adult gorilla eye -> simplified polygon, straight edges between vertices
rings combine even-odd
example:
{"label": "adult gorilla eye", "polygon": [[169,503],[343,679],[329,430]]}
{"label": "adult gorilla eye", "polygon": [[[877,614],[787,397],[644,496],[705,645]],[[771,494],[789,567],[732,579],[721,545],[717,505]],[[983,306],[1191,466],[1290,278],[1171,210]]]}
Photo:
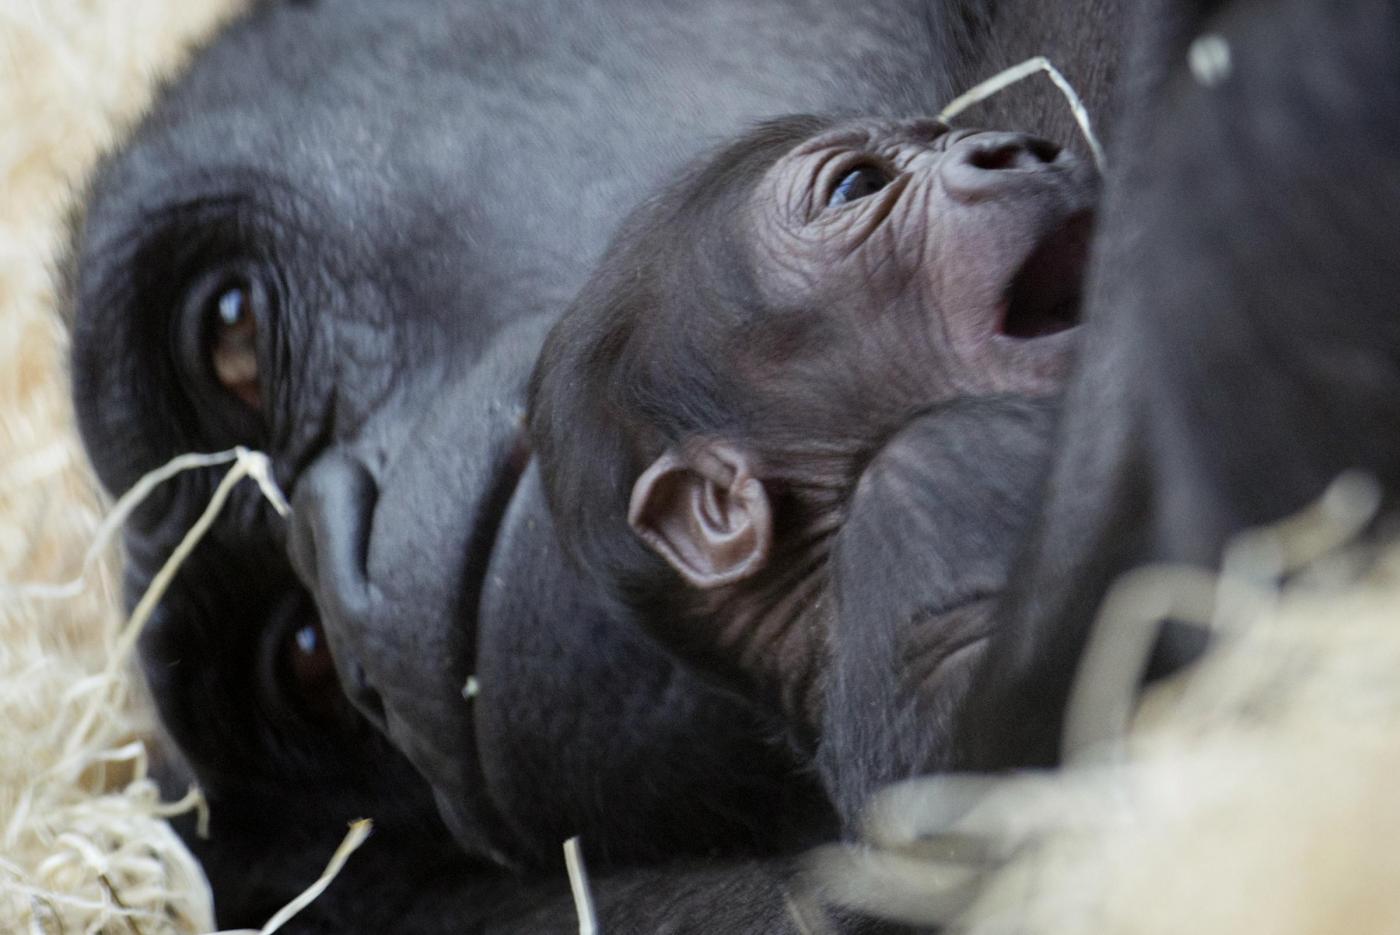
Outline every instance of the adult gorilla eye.
{"label": "adult gorilla eye", "polygon": [[283,695],[314,717],[326,720],[333,720],[345,716],[349,702],[344,698],[326,638],[319,622],[312,620],[289,630],[279,651],[279,667]]}
{"label": "adult gorilla eye", "polygon": [[890,173],[882,167],[874,165],[863,165],[854,169],[841,178],[832,191],[828,199],[827,207],[834,207],[872,195],[887,186],[892,179]]}
{"label": "adult gorilla eye", "polygon": [[215,377],[223,388],[254,410],[261,410],[257,346],[258,316],[255,307],[256,290],[247,282],[237,281],[215,290],[208,313],[209,323],[209,357]]}
{"label": "adult gorilla eye", "polygon": [[272,722],[299,726],[323,737],[332,732],[339,737],[356,734],[369,727],[343,691],[330,648],[313,603],[308,595],[294,592],[272,608],[265,628],[259,633],[253,667],[253,680],[261,708]]}

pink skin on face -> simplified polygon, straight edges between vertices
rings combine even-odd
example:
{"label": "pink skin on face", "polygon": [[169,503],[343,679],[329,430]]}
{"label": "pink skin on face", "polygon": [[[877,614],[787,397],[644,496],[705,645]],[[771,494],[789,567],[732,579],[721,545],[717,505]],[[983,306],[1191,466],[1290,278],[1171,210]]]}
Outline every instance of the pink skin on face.
{"label": "pink skin on face", "polygon": [[1093,170],[1049,142],[1018,134],[949,129],[936,121],[861,121],[820,134],[779,159],[760,183],[750,206],[751,244],[766,297],[776,305],[821,307],[825,319],[851,322],[874,367],[910,359],[919,360],[931,399],[998,394],[1046,395],[1062,385],[1071,352],[1097,184]]}

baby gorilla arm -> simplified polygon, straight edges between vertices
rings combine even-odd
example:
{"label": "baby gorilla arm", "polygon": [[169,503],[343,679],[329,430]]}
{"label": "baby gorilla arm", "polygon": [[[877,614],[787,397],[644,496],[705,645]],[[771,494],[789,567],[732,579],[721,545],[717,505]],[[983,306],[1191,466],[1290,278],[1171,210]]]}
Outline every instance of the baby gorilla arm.
{"label": "baby gorilla arm", "polygon": [[[974,687],[968,673],[985,648],[996,600],[1004,591],[1030,516],[1036,515],[1056,401],[992,397],[961,400],[926,410],[893,435],[862,473],[819,572],[739,584],[742,594],[687,625],[700,647],[688,653],[743,684],[764,686],[761,694],[776,699],[797,739],[814,747],[822,782],[846,821],[853,820],[870,793],[891,781],[949,765],[952,710]],[[710,534],[704,513],[724,514],[726,527],[765,526],[759,539],[769,538],[766,497],[739,494],[735,478],[747,475],[747,456],[730,445],[694,445],[687,462],[666,454],[638,480],[632,519],[650,517],[640,533],[678,569],[716,566],[731,537]],[[728,454],[724,470],[700,468],[715,451]],[[757,511],[742,504],[755,499],[765,501]],[[676,557],[706,553],[704,562]]]}
{"label": "baby gorilla arm", "polygon": [[835,606],[818,762],[822,778],[848,822],[880,785],[949,765],[952,707],[975,688],[968,675],[987,644],[995,600],[1005,589],[1030,517],[1035,516],[1056,407],[1053,401],[993,398],[960,401],[926,412],[899,432],[863,472],[829,560]]}

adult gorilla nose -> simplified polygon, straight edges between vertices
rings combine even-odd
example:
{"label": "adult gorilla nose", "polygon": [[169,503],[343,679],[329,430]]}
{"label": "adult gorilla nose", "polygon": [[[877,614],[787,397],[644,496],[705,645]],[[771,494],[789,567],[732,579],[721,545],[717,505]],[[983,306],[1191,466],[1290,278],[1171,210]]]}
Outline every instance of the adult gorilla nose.
{"label": "adult gorilla nose", "polygon": [[459,651],[451,639],[456,630],[447,614],[432,604],[408,605],[400,592],[410,571],[403,565],[374,565],[375,539],[395,539],[405,528],[422,526],[422,515],[392,500],[392,489],[382,483],[350,452],[336,448],[320,456],[298,479],[292,498],[292,518],[288,544],[292,566],[315,599],[343,691],[354,705],[406,756],[431,785],[443,819],[462,845],[475,853],[497,854],[498,823],[484,802],[478,810],[463,809],[470,789],[481,784],[471,771],[469,752],[474,746],[466,706],[460,695]]}
{"label": "adult gorilla nose", "polygon": [[1055,164],[1062,149],[1052,142],[1022,133],[1004,132],[981,132],[962,137],[951,144],[939,165],[939,171],[946,189],[954,196],[968,201],[974,201],[998,195],[1026,174],[1040,172]]}
{"label": "adult gorilla nose", "polygon": [[320,457],[298,480],[292,500],[293,509],[289,542],[291,562],[305,584],[317,597],[323,611],[328,610],[336,617],[358,617],[366,614],[371,597],[371,587],[365,572],[369,519],[378,498],[377,485],[367,469],[355,459],[339,452]]}
{"label": "adult gorilla nose", "polygon": [[[463,687],[475,672],[478,604],[500,521],[518,476],[518,402],[482,390],[492,371],[481,367],[459,383],[440,384],[387,405],[351,442],[332,446],[318,455],[296,478],[288,537],[289,560],[315,600],[339,680],[349,700],[406,756],[432,788],[444,821],[466,851],[493,859],[511,847],[510,838],[485,787],[474,722],[476,702],[463,697]],[[471,429],[473,444],[462,444],[463,429]]]}
{"label": "adult gorilla nose", "polygon": [[385,724],[383,700],[361,662],[358,651],[345,643],[359,644],[373,610],[376,591],[365,570],[370,521],[378,496],[378,487],[368,470],[354,458],[342,453],[331,453],[319,459],[299,480],[294,494],[289,547],[290,559],[297,574],[314,597],[325,622],[344,690],[356,706],[383,731]]}

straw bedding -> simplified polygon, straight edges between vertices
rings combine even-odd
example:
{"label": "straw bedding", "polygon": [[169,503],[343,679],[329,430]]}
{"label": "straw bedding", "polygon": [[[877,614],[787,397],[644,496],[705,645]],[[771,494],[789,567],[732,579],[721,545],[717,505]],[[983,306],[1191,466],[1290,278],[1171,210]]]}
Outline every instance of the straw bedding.
{"label": "straw bedding", "polygon": [[[1281,591],[1267,586],[1214,621],[1232,633],[1223,650],[1149,702],[1131,739],[1058,773],[972,787],[975,806],[951,816],[927,804],[947,786],[906,788],[872,830],[873,843],[908,855],[901,876],[867,882],[906,911],[961,915],[960,927],[976,932],[1303,933],[1400,931],[1400,888],[1394,885],[1400,827],[1400,743],[1400,555],[1348,555],[1347,561],[1319,559],[1328,570]],[[65,334],[55,314],[52,264],[62,242],[65,205],[98,152],[142,108],[159,76],[238,5],[234,0],[12,0],[0,5],[0,402],[0,582],[57,581],[72,577],[105,509],[74,434],[66,389]],[[0,932],[194,932],[212,929],[210,894],[199,869],[162,820],[163,806],[145,773],[151,717],[127,666],[107,666],[120,622],[114,556],[90,572],[82,594],[60,601],[38,600],[0,589]],[[956,840],[982,842],[976,868],[927,858],[929,842],[952,829]],[[949,879],[990,878],[979,898],[938,901]],[[881,869],[840,865],[852,884]]]}

